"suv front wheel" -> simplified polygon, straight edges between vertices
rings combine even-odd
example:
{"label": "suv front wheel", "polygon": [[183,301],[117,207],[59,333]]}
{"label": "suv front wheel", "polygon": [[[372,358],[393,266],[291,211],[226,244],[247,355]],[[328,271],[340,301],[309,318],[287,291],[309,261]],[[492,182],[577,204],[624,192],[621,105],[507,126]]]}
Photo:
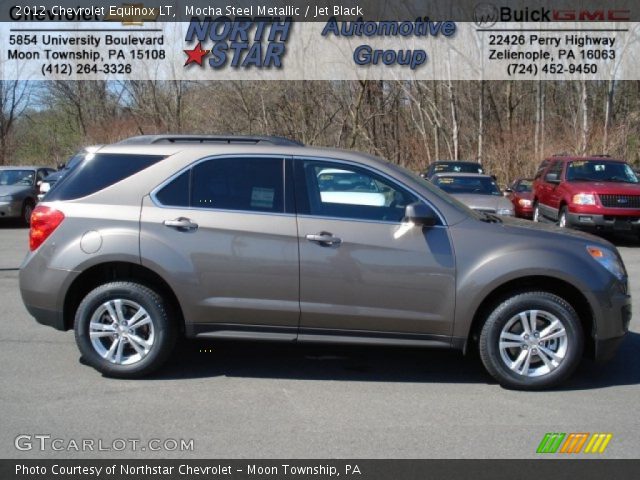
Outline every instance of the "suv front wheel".
{"label": "suv front wheel", "polygon": [[570,376],[580,362],[583,349],[583,331],[577,314],[571,305],[559,296],[546,292],[527,292],[514,295],[498,304],[488,317],[482,329],[479,344],[480,356],[488,372],[504,387],[525,390],[535,390],[551,387],[562,382]]}
{"label": "suv front wheel", "polygon": [[162,365],[171,353],[176,342],[176,328],[169,316],[170,310],[165,302],[156,292],[145,286],[130,282],[112,282],[100,286],[88,293],[79,306],[75,318],[75,335],[76,341],[85,361],[106,376],[122,378],[137,378],[148,374]]}
{"label": "suv front wheel", "polygon": [[539,207],[538,202],[535,202],[534,204],[533,215],[533,219],[532,217],[533,222],[537,222],[536,223],[541,221],[541,216]]}

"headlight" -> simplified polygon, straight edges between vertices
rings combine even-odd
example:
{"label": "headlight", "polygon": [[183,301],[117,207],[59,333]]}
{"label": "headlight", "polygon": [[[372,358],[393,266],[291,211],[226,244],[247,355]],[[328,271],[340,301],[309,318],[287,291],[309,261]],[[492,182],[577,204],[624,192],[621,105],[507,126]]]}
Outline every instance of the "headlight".
{"label": "headlight", "polygon": [[512,216],[514,215],[514,211],[512,209],[504,208],[498,208],[496,212],[498,216],[499,215],[508,216]]}
{"label": "headlight", "polygon": [[591,246],[587,246],[587,251],[593,259],[605,268],[617,278],[622,281],[626,276],[626,272],[624,266],[615,253],[609,250],[599,247]]}
{"label": "headlight", "polygon": [[519,199],[518,202],[519,205],[523,207],[530,207],[532,203],[531,200],[525,199]]}
{"label": "headlight", "polygon": [[575,195],[572,198],[572,203],[578,205],[594,205],[596,204],[595,195],[593,194],[586,194],[583,193]]}

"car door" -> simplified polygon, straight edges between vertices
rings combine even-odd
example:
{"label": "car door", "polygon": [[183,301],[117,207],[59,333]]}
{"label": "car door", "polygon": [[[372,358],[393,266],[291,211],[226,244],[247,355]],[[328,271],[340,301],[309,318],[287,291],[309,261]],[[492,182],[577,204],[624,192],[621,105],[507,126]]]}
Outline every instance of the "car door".
{"label": "car door", "polygon": [[236,331],[240,329],[280,333],[294,339],[297,333],[299,317],[299,264],[296,220],[293,211],[293,197],[285,192],[285,159],[281,157],[240,157],[211,158],[200,162],[171,179],[144,200],[141,216],[141,257],[143,263],[169,280],[181,303],[191,334],[214,331]]}
{"label": "car door", "polygon": [[557,219],[558,211],[558,203],[556,191],[558,183],[549,182],[547,179],[547,175],[552,174],[558,175],[559,179],[562,171],[563,162],[555,160],[551,163],[544,173],[542,173],[540,180],[540,187],[538,193],[538,199],[540,210],[545,216],[553,219]]}
{"label": "car door", "polygon": [[413,227],[402,223],[406,205],[421,201],[418,196],[386,176],[369,168],[333,160],[296,158],[294,162],[300,257],[300,340],[309,340],[325,335],[335,336],[344,335],[374,338],[381,335],[401,340],[418,339],[447,342],[451,333],[455,295],[455,265],[453,252],[447,229],[443,224],[428,228]]}
{"label": "car door", "polygon": [[547,197],[548,199],[547,205],[549,206],[549,216],[557,220],[559,215],[559,210],[562,197],[562,189],[560,188],[565,162],[561,161],[557,161],[551,169],[547,172],[557,175],[557,182],[549,182],[549,189]]}

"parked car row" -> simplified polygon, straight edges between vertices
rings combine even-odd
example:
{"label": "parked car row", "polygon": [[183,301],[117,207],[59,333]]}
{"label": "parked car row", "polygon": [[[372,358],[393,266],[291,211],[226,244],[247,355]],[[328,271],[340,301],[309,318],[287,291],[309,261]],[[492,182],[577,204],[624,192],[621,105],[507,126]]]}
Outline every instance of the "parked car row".
{"label": "parked car row", "polygon": [[29,225],[31,215],[38,200],[39,187],[44,179],[56,170],[51,168],[34,166],[19,166],[15,167],[0,167],[0,218],[16,218],[21,219],[25,224]]}
{"label": "parked car row", "polygon": [[516,180],[504,190],[504,201],[500,200],[503,194],[491,176],[484,174],[480,165],[473,162],[434,162],[422,176],[461,201],[471,208],[481,212],[531,219],[535,222],[552,222],[563,228],[573,228],[592,232],[609,231],[630,232],[640,235],[640,182],[637,172],[627,163],[605,155],[583,156],[556,155],[543,161],[533,179],[521,178]]}

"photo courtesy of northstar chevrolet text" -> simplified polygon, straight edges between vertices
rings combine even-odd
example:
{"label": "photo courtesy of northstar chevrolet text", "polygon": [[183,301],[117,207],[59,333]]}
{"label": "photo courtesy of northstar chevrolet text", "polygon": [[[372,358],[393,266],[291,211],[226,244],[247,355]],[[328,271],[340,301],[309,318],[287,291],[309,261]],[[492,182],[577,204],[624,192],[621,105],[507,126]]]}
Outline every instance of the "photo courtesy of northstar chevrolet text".
{"label": "photo courtesy of northstar chevrolet text", "polygon": [[639,468],[640,422],[633,408],[640,392],[640,324],[637,319],[640,270],[640,8],[631,0],[538,2],[329,0],[289,1],[188,1],[45,0],[0,3],[0,362],[0,479],[256,478],[286,480],[342,477],[366,479],[468,479],[483,471],[492,478],[633,478]]}

